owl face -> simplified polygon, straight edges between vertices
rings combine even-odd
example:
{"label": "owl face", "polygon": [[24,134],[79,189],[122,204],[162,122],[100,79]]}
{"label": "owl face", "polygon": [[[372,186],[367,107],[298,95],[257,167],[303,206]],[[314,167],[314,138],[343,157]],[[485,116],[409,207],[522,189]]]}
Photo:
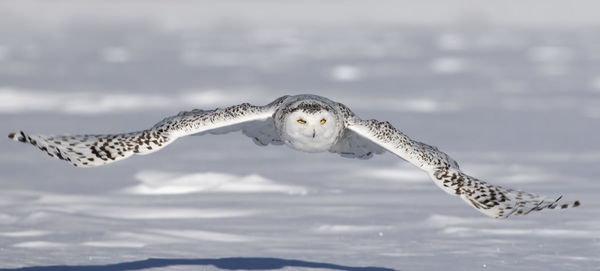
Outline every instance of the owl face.
{"label": "owl face", "polygon": [[293,148],[304,151],[311,152],[319,152],[329,150],[337,141],[340,136],[341,128],[341,123],[333,109],[318,103],[312,104],[301,104],[291,110],[286,115],[283,120],[281,132],[281,137],[286,144]]}

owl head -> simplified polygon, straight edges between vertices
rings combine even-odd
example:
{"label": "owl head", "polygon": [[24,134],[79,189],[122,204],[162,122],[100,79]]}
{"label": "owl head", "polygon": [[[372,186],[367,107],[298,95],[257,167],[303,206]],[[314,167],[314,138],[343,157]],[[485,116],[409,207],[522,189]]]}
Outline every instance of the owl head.
{"label": "owl head", "polygon": [[336,109],[329,104],[323,101],[313,100],[302,100],[288,105],[282,112],[280,120],[280,135],[282,140],[291,147],[302,151],[313,152],[327,151],[336,143],[340,136],[343,124],[339,118]]}

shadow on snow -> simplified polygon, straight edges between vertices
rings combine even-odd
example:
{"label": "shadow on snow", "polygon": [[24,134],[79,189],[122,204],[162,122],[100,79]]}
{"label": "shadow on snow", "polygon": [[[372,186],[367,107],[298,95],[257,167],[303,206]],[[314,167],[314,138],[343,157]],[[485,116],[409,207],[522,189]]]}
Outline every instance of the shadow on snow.
{"label": "shadow on snow", "polygon": [[103,265],[77,265],[69,266],[65,265],[45,266],[37,266],[7,269],[0,268],[0,271],[109,271],[132,270],[138,270],[183,265],[207,266],[211,265],[218,268],[228,270],[237,270],[241,269],[248,270],[275,270],[290,267],[320,268],[325,269],[347,271],[395,271],[394,269],[378,267],[354,267],[325,263],[295,260],[272,258],[239,258],[201,259],[169,259],[153,258],[137,261]]}

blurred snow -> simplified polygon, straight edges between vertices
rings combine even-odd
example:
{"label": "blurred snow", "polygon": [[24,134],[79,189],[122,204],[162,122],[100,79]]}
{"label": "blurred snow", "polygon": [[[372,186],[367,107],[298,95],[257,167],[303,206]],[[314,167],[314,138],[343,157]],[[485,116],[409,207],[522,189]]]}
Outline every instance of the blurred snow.
{"label": "blurred snow", "polygon": [[102,50],[101,56],[104,61],[112,63],[122,63],[130,61],[132,57],[131,54],[127,48],[117,47],[110,47]]}
{"label": "blurred snow", "polygon": [[360,74],[360,70],[357,67],[349,65],[337,65],[339,66],[335,66],[332,70],[332,75],[334,79],[334,80],[341,81],[353,81],[357,80]]}
{"label": "blurred snow", "polygon": [[38,241],[32,241],[30,242],[23,242],[14,244],[13,246],[17,248],[22,248],[41,249],[59,249],[66,246],[66,244],[58,243],[54,242]]}
{"label": "blurred snow", "polygon": [[390,229],[390,226],[379,226],[345,225],[320,225],[314,229],[316,232],[326,234],[338,234],[343,233],[347,234],[350,233],[373,232],[377,233],[377,236],[383,230]]}
{"label": "blurred snow", "polygon": [[274,0],[260,0],[251,2],[240,0],[199,2],[187,0],[174,2],[166,0],[161,0],[149,2],[136,0],[121,1],[118,6],[109,1],[99,1],[57,0],[51,2],[40,0],[5,0],[0,3],[0,8],[12,16],[32,16],[40,23],[49,27],[70,22],[74,19],[83,18],[101,20],[107,19],[127,21],[136,20],[154,20],[160,22],[161,26],[171,30],[176,30],[200,27],[222,20],[250,21],[268,25],[281,24],[336,24],[347,21],[366,23],[385,23],[430,24],[454,22],[465,18],[478,21],[484,18],[498,24],[543,26],[544,27],[556,27],[590,25],[600,22],[595,11],[600,5],[595,0],[575,0],[569,3],[559,0],[490,1],[454,0],[447,1],[429,0],[418,1],[402,0],[382,0],[376,5],[357,0],[345,1],[343,5],[336,1],[322,1],[312,0],[297,2],[282,2]]}
{"label": "blurred snow", "polygon": [[224,94],[216,90],[184,89],[180,93],[163,95],[159,94],[129,93],[102,93],[84,92],[74,93],[19,89],[12,87],[0,87],[0,113],[9,114],[16,114],[28,112],[57,112],[76,115],[87,114],[111,114],[130,111],[142,111],[162,109],[169,109],[174,110],[187,108],[191,106],[201,106],[213,108],[217,105],[222,105],[239,101],[239,97]]}
{"label": "blurred snow", "polygon": [[466,41],[465,40],[460,34],[456,33],[443,33],[439,38],[438,43],[438,47],[443,50],[448,51],[458,51],[467,49],[468,46]]}
{"label": "blurred snow", "polygon": [[572,59],[572,52],[568,48],[564,48],[556,46],[539,46],[531,49],[530,54],[533,61],[550,63],[553,62],[567,62]]}
{"label": "blurred snow", "polygon": [[493,230],[487,229],[476,229],[464,227],[448,227],[443,230],[444,233],[453,235],[468,236],[484,235],[489,236],[489,235],[512,236],[524,235],[529,236],[533,235],[560,238],[592,238],[597,237],[600,232],[592,231],[564,230],[548,229],[508,229],[510,230],[500,229]]}
{"label": "blurred snow", "polygon": [[465,69],[465,65],[464,60],[454,57],[441,57],[443,58],[434,59],[431,64],[431,68],[433,72],[440,73],[457,73],[462,71]]}
{"label": "blurred snow", "polygon": [[232,174],[211,172],[188,174],[180,174],[167,172],[153,171],[143,171],[136,174],[136,178],[141,181],[141,184],[124,189],[123,192],[132,194],[151,195],[165,195],[182,194],[204,192],[219,192],[252,193],[279,192],[291,194],[307,194],[307,189],[300,187],[281,185],[274,182],[259,175],[254,174],[246,176],[237,176]]}
{"label": "blurred snow", "polygon": [[430,181],[429,177],[421,172],[410,169],[404,168],[400,165],[394,165],[393,167],[385,168],[377,167],[379,168],[371,168],[366,170],[363,168],[351,173],[371,179],[373,178],[394,181],[403,182],[414,182],[421,183]]}
{"label": "blurred snow", "polygon": [[597,77],[593,79],[592,78],[591,87],[592,87],[594,91],[596,91],[600,92],[600,76]]}
{"label": "blurred snow", "polygon": [[70,265],[83,270],[119,270],[113,264],[156,270],[230,270],[243,268],[258,270],[436,270],[443,266],[445,270],[598,270],[600,250],[599,183],[600,146],[596,138],[600,131],[600,22],[596,1],[529,0],[516,2],[436,1],[383,1],[376,4],[360,1],[309,1],[281,3],[277,1],[119,1],[73,1],[6,0],[0,3],[0,134],[23,130],[45,134],[126,132],[148,128],[165,117],[192,108],[209,109],[247,102],[262,105],[288,94],[313,93],[346,104],[362,118],[389,121],[412,138],[437,146],[457,160],[464,170],[491,183],[546,195],[581,200],[583,206],[572,210],[543,212],[501,221],[486,218],[454,196],[442,193],[423,172],[387,153],[368,160],[345,159],[333,154],[306,154],[283,147],[258,147],[240,133],[183,138],[156,154],[131,158],[105,167],[81,170],[42,155],[38,150],[5,139],[0,144],[0,271],[30,266],[39,270],[62,270],[51,265]]}
{"label": "blurred snow", "polygon": [[6,46],[2,45],[0,45],[0,62],[1,62],[8,58],[9,54],[9,50]]}
{"label": "blurred snow", "polygon": [[46,235],[51,233],[44,231],[33,230],[29,230],[29,231],[8,232],[0,232],[0,236],[9,237],[21,238],[24,237],[33,237]]}

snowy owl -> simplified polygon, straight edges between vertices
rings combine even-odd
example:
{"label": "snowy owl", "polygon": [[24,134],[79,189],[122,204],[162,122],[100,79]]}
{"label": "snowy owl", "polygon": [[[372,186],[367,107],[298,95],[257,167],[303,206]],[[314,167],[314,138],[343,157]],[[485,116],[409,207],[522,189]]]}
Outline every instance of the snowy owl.
{"label": "snowy owl", "polygon": [[506,218],[512,215],[522,215],[545,209],[565,208],[578,206],[580,202],[560,203],[559,199],[549,199],[533,194],[496,186],[467,175],[460,170],[458,163],[435,147],[413,140],[395,128],[388,122],[360,119],[347,106],[317,95],[282,96],[266,106],[256,106],[246,103],[225,108],[210,110],[192,110],[164,119],[149,129],[137,132],[120,134],[57,136],[29,135],[22,132],[9,134],[9,139],[32,144],[52,157],[63,160],[77,167],[90,167],[103,165],[124,159],[135,154],[148,154],[164,147],[182,136],[207,133],[220,134],[240,130],[257,144],[265,146],[269,144],[280,145],[284,144],[294,149],[307,152],[327,152],[337,153],[344,157],[367,159],[374,155],[388,151],[411,163],[426,172],[437,186],[448,193],[459,196],[467,203],[486,215],[496,218]]}

